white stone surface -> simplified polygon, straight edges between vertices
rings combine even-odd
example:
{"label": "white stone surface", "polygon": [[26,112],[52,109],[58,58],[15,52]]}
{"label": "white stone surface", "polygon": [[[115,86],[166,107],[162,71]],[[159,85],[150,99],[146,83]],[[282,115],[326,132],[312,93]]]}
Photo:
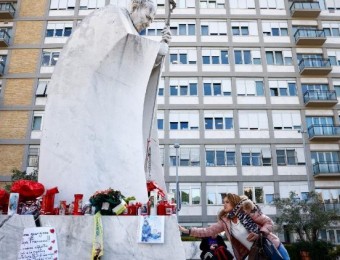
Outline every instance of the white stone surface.
{"label": "white stone surface", "polygon": [[[139,36],[133,26],[126,12],[112,6],[108,6],[89,15],[77,28],[73,33],[63,50],[54,71],[49,87],[49,94],[45,114],[39,164],[39,181],[44,184],[47,189],[57,186],[60,192],[54,201],[65,200],[69,203],[73,200],[75,193],[83,193],[85,201],[97,190],[105,189],[109,187],[120,190],[125,196],[135,196],[137,200],[143,202],[147,202],[145,163],[147,140],[150,134],[160,68],[153,68],[159,48],[159,43]],[[158,153],[158,140],[154,130],[151,144],[153,149],[152,177],[164,188],[164,180]]]}
{"label": "white stone surface", "polygon": [[35,223],[32,215],[22,216],[18,215],[14,215],[10,217],[6,215],[0,215],[0,259],[5,260],[16,260],[20,248],[21,240],[23,233],[24,229],[30,227],[35,227]]}
{"label": "white stone surface", "polygon": [[[185,260],[185,253],[183,245],[180,238],[176,216],[170,216],[165,218],[165,234],[164,244],[141,244],[137,243],[138,216],[102,216],[104,243],[104,256],[100,259],[105,260],[124,260],[128,259],[149,260],[166,260],[170,259]],[[40,216],[40,222],[42,226],[53,226],[56,230],[59,255],[59,259],[90,259],[92,247],[93,235],[93,216]],[[10,219],[4,226],[0,228],[0,259],[8,260],[17,259],[17,254],[19,249],[24,228],[29,227],[35,227],[33,216],[17,216]],[[0,224],[4,219],[8,216],[0,216]]]}

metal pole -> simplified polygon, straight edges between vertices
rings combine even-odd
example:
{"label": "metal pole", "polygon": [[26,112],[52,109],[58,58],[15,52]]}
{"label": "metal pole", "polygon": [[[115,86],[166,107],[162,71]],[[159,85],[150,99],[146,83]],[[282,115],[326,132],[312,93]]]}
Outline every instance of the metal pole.
{"label": "metal pole", "polygon": [[307,157],[307,152],[305,138],[305,134],[308,132],[306,131],[302,128],[298,131],[302,134],[302,140],[304,149],[306,164],[307,183],[308,185],[308,192],[311,192],[310,182],[309,169],[309,165]]}
{"label": "metal pole", "polygon": [[180,201],[179,192],[180,192],[179,189],[178,170],[179,163],[178,154],[178,148],[180,147],[179,143],[175,143],[174,146],[174,147],[176,150],[176,213],[177,219],[178,221],[178,215],[180,202],[179,199]]}

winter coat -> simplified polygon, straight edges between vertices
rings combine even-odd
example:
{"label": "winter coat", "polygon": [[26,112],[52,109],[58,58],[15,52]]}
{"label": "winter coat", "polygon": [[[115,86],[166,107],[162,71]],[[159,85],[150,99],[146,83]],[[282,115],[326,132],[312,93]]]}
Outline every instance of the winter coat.
{"label": "winter coat", "polygon": [[[204,228],[191,228],[191,236],[200,237],[206,237],[213,236],[224,231],[228,239],[231,243],[236,260],[242,260],[246,258],[250,251],[241,243],[231,235],[231,219],[228,219],[225,213],[224,214],[220,214],[218,222],[208,227]],[[276,235],[272,233],[274,225],[273,221],[267,216],[262,213],[259,213],[259,211],[252,211],[248,214],[259,227],[260,231],[267,235],[267,238],[278,248],[281,243],[279,239]],[[249,200],[245,203],[250,203]],[[249,204],[246,205],[249,206]]]}

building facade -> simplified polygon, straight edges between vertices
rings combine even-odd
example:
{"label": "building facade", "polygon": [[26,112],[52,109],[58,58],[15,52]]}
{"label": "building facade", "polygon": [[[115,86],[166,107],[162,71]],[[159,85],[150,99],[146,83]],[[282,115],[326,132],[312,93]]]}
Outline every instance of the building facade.
{"label": "building facade", "polygon": [[[177,7],[173,13],[171,23],[172,41],[169,54],[165,61],[158,96],[157,122],[166,183],[169,191],[176,191],[176,158],[178,158],[178,169],[181,197],[180,223],[189,226],[205,226],[216,221],[216,215],[221,208],[223,195],[228,192],[245,194],[261,206],[266,215],[275,216],[277,212],[272,204],[274,197],[287,197],[290,191],[295,191],[301,199],[305,199],[308,191],[315,190],[320,193],[326,210],[337,210],[340,214],[340,133],[338,96],[340,99],[340,0],[299,1],[277,0],[177,0]],[[44,121],[44,107],[48,93],[48,83],[63,46],[72,32],[84,17],[96,9],[111,4],[126,7],[130,0],[29,0],[1,1],[0,6],[0,182],[2,186],[9,181],[13,167],[30,172],[38,166],[41,131]],[[168,8],[166,0],[157,0],[158,14],[153,24],[142,34],[159,42]],[[340,245],[340,226],[335,226],[321,232],[321,237]],[[179,143],[179,148],[174,148],[175,143]]]}

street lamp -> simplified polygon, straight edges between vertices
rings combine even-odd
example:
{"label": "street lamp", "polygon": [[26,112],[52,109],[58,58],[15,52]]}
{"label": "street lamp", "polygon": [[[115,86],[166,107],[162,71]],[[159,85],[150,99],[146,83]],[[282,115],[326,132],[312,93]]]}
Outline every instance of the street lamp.
{"label": "street lamp", "polygon": [[180,209],[180,198],[179,194],[180,192],[179,188],[178,171],[179,162],[178,155],[178,150],[180,147],[179,143],[175,143],[174,146],[174,147],[176,150],[176,211],[177,221],[178,219],[178,213]]}
{"label": "street lamp", "polygon": [[307,160],[307,152],[305,138],[305,134],[308,132],[301,127],[301,129],[297,131],[302,134],[302,139],[304,150],[305,155],[306,159],[305,157],[306,162],[307,176],[308,192],[311,192],[310,182],[309,169],[309,160]]}

